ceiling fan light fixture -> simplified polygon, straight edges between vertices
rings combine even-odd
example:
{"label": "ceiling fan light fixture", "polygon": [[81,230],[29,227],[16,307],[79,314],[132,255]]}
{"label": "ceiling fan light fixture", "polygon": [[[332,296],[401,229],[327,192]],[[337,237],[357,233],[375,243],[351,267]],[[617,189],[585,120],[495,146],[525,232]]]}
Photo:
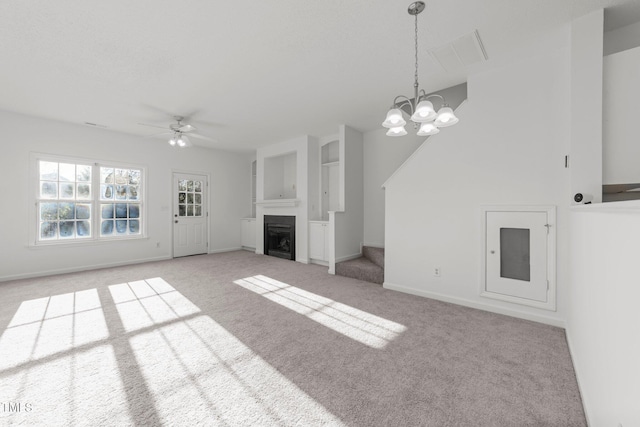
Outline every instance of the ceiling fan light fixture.
{"label": "ceiling fan light fixture", "polygon": [[172,137],[168,142],[171,146],[175,146],[177,143],[177,141],[175,137]]}
{"label": "ceiling fan light fixture", "polygon": [[190,141],[186,135],[180,135],[177,141],[177,145],[180,147],[186,147],[190,146]]}

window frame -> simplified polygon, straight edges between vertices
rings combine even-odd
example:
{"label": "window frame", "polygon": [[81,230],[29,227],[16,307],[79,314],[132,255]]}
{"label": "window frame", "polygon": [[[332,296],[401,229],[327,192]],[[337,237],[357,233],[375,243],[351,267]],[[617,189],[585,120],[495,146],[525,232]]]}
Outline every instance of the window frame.
{"label": "window frame", "polygon": [[[30,157],[30,168],[29,193],[30,215],[28,215],[29,227],[29,246],[34,247],[87,245],[134,240],[148,239],[147,230],[147,186],[146,182],[147,176],[147,167],[142,165],[120,161],[91,159],[73,156],[31,152]],[[49,240],[40,238],[40,217],[39,204],[47,199],[40,198],[40,183],[39,164],[41,160],[50,162],[87,165],[91,166],[91,199],[81,200],[74,199],[69,201],[75,203],[85,203],[91,205],[91,216],[90,221],[91,237],[77,237],[65,239],[58,238]],[[101,168],[130,169],[140,170],[140,182],[138,191],[140,196],[138,201],[133,202],[139,206],[139,212],[140,230],[139,234],[130,234],[105,236],[101,236],[101,204],[110,202],[101,201],[100,186],[101,182],[100,167]],[[120,202],[129,204],[133,201],[123,200]],[[119,203],[114,197],[112,203]],[[62,201],[58,198],[56,202]]]}

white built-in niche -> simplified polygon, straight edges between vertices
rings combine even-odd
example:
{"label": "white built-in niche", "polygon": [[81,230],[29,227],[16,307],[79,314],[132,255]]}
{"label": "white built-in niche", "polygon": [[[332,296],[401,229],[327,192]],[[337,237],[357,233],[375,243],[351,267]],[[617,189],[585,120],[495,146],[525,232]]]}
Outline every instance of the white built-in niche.
{"label": "white built-in niche", "polygon": [[297,163],[296,152],[270,157],[264,159],[264,200],[285,199],[296,199],[297,167]]}
{"label": "white built-in niche", "polygon": [[336,211],[340,210],[339,201],[339,171],[340,173],[339,141],[335,140],[327,143],[321,146],[321,196],[322,220],[327,221],[329,217],[328,211]]}
{"label": "white built-in niche", "polygon": [[256,209],[257,179],[257,160],[252,161],[251,170],[252,173],[251,178],[251,208],[252,210],[251,217],[254,218],[256,217]]}

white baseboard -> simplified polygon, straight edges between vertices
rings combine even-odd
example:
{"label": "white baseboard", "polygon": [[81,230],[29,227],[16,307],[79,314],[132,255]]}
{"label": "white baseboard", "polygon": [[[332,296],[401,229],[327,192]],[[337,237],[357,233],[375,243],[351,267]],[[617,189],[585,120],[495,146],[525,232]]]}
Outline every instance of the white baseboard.
{"label": "white baseboard", "polygon": [[378,248],[383,249],[385,248],[384,244],[368,243],[364,243],[363,246],[370,247]]}
{"label": "white baseboard", "polygon": [[241,249],[247,251],[254,253],[256,253],[256,251],[255,247],[243,246],[242,245]]}
{"label": "white baseboard", "polygon": [[337,258],[335,262],[337,263],[354,259],[361,257],[363,255],[360,253],[356,253],[358,254],[354,254],[345,256],[338,258]]}
{"label": "white baseboard", "polygon": [[313,264],[315,264],[327,267],[329,266],[329,263],[326,261],[318,260],[314,259],[310,259],[310,263]]}
{"label": "white baseboard", "polygon": [[213,254],[220,253],[229,252],[241,250],[244,248],[242,247],[233,247],[231,248],[227,248],[219,249],[209,250],[208,254]]}
{"label": "white baseboard", "polygon": [[106,268],[116,267],[128,265],[139,264],[149,262],[160,261],[172,259],[172,256],[160,256],[162,257],[157,257],[133,260],[122,262],[107,263],[101,264],[86,265],[79,267],[73,267],[35,272],[0,277],[0,282],[3,282],[13,280],[25,279],[62,274],[85,271]]}
{"label": "white baseboard", "polygon": [[495,313],[532,321],[558,327],[565,329],[565,324],[564,320],[549,317],[525,312],[513,309],[498,307],[462,298],[450,296],[428,291],[419,290],[395,284],[385,281],[383,285],[383,288],[437,300],[482,310]]}
{"label": "white baseboard", "polygon": [[590,426],[594,425],[589,418],[588,404],[588,400],[583,390],[584,390],[581,382],[579,370],[579,366],[576,359],[572,342],[570,328],[565,328],[565,333],[572,363],[576,377],[578,388],[581,398],[585,415],[587,421],[587,425]]}

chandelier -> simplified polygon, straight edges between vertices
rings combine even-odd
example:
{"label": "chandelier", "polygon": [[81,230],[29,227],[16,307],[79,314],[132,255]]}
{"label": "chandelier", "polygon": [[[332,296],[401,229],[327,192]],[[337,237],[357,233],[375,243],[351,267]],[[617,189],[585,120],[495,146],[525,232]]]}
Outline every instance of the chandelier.
{"label": "chandelier", "polygon": [[[425,2],[419,1],[411,4],[408,8],[408,13],[415,17],[415,65],[414,98],[411,99],[403,95],[397,96],[387,114],[382,126],[389,129],[385,135],[390,136],[402,136],[408,134],[404,127],[407,123],[403,117],[403,113],[410,115],[410,119],[418,130],[417,135],[422,136],[436,135],[440,128],[455,125],[459,120],[441,95],[435,94],[428,95],[425,91],[419,89],[418,76],[418,16],[425,8]],[[440,98],[441,108],[436,112],[430,98]]]}

